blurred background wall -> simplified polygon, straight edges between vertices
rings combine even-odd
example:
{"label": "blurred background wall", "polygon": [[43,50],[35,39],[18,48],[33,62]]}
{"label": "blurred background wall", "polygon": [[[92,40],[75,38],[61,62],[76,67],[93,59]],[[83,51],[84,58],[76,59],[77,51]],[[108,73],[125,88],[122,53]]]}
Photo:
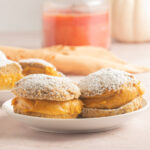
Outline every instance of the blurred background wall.
{"label": "blurred background wall", "polygon": [[0,32],[39,32],[41,28],[41,21],[39,16],[41,16],[41,5],[44,0],[0,0]]}

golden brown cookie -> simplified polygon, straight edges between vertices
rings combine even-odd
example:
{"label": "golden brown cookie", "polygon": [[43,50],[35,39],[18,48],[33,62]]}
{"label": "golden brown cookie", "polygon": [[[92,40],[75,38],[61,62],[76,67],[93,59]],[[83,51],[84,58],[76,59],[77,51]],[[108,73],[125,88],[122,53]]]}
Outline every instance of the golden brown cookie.
{"label": "golden brown cookie", "polygon": [[5,59],[0,59],[0,90],[8,90],[14,87],[16,81],[20,80],[23,77],[22,72],[21,66],[16,62]]}
{"label": "golden brown cookie", "polygon": [[126,113],[135,111],[143,107],[143,103],[145,103],[145,101],[142,97],[138,97],[136,98],[130,102],[126,104],[121,106],[121,107],[114,109],[104,109],[88,108],[83,108],[82,115],[82,117],[89,118],[97,117],[101,117],[112,116]]}
{"label": "golden brown cookie", "polygon": [[74,82],[68,78],[64,77],[61,78],[53,76],[50,76],[42,74],[33,74],[25,77],[18,82],[16,84],[12,91],[17,97],[20,97],[30,99],[46,100],[63,101],[71,100],[76,99],[80,96],[80,90]]}
{"label": "golden brown cookie", "polygon": [[56,68],[50,63],[44,60],[40,59],[23,59],[19,61],[19,62],[22,67],[23,71],[23,75],[26,75],[24,76],[31,74],[45,74],[53,76],[59,76],[59,77],[63,76],[60,72],[56,71]]}
{"label": "golden brown cookie", "polygon": [[131,102],[138,97],[141,97],[144,93],[143,89],[141,85],[140,81],[136,80],[134,76],[126,72],[109,68],[107,69],[101,69],[100,71],[90,74],[80,81],[79,86],[81,91],[81,95],[80,99],[82,100],[84,104],[84,108],[90,109],[96,109],[101,110],[106,109],[106,110],[119,108]]}
{"label": "golden brown cookie", "polygon": [[16,97],[12,102],[13,107],[15,112],[27,115],[40,116],[40,117],[57,118],[75,118],[80,114],[82,110],[83,104],[81,100],[79,100],[80,92],[80,90],[75,83],[71,80],[65,77],[58,77],[50,76],[42,74],[32,74],[34,75],[29,75],[25,77],[18,82],[17,82],[15,87],[12,91],[16,96]]}

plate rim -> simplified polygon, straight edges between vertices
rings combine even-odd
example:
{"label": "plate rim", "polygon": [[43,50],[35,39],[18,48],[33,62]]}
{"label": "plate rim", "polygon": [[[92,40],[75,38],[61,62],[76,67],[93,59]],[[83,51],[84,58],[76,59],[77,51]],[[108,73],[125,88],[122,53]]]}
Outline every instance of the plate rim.
{"label": "plate rim", "polygon": [[[74,118],[70,119],[54,118],[46,118],[34,116],[30,116],[22,114],[18,114],[13,111],[11,111],[8,107],[10,107],[8,106],[12,107],[11,104],[11,102],[13,98],[12,98],[8,100],[3,103],[1,108],[3,108],[1,109],[9,115],[14,116],[25,117],[29,119],[33,119],[37,120],[35,119],[42,120],[48,120],[59,121],[63,120],[64,122],[64,120],[69,121],[75,121],[79,120],[77,121],[93,120],[98,120],[103,118],[104,119],[108,119],[113,118],[111,119],[118,117],[123,117],[137,113],[143,112],[144,111],[148,109],[150,105],[150,102],[144,99],[146,101],[146,105],[139,109],[135,111],[126,113],[124,114],[122,114],[111,116],[98,117],[92,118]],[[10,111],[10,112],[6,110],[8,110],[9,109]],[[9,106],[8,105],[9,103]]]}

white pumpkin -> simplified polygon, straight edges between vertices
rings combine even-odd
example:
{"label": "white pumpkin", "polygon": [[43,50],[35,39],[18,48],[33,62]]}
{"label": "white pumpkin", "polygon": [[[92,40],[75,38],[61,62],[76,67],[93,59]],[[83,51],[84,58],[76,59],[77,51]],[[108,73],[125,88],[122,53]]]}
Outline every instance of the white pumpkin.
{"label": "white pumpkin", "polygon": [[112,0],[112,32],[113,38],[119,41],[126,42],[141,42],[150,41],[150,0]]}

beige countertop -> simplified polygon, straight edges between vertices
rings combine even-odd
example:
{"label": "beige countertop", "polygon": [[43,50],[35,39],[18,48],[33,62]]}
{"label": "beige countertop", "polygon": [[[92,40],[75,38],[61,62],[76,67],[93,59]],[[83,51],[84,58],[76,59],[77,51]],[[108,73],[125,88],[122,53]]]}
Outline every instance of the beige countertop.
{"label": "beige countertop", "polygon": [[[85,150],[83,149],[90,150],[92,149],[95,150],[99,149],[104,150],[150,150],[150,108],[148,110],[124,126],[118,129],[106,132],[99,133],[85,134],[57,134],[38,132],[30,129],[24,126],[17,121],[13,120],[0,110],[0,150],[78,150],[76,149]],[[142,64],[150,67],[150,44],[125,44],[113,43],[111,47],[111,51],[118,56],[132,63]],[[3,45],[17,46],[31,48],[38,48],[41,44],[41,39],[39,38],[39,34],[6,34],[2,33],[4,34],[0,34],[0,44]],[[150,73],[137,74],[136,77],[142,81],[146,89],[145,99],[150,100],[150,91],[149,93],[150,85]]]}

